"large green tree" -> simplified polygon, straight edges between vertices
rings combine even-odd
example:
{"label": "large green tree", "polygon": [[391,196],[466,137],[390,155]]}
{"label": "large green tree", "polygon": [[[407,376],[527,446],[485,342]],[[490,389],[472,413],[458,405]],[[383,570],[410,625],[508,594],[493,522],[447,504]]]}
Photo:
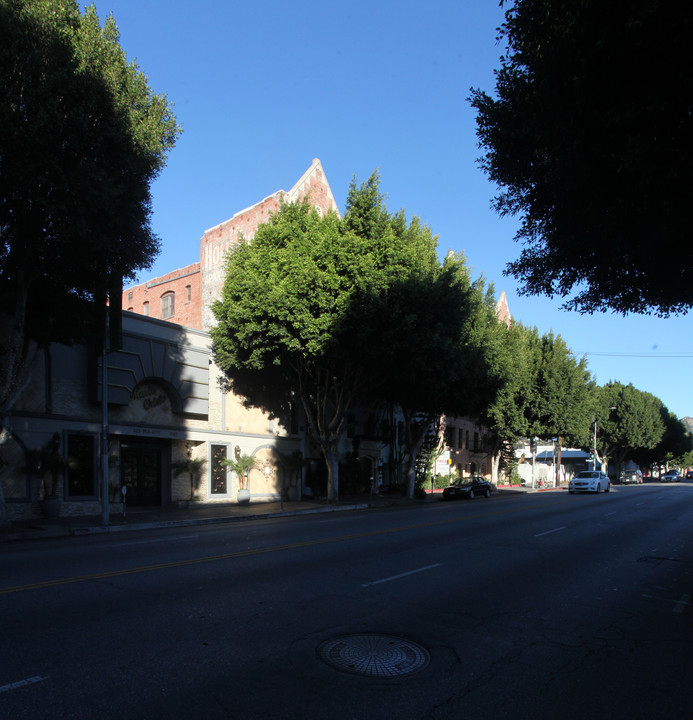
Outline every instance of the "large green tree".
{"label": "large green tree", "polygon": [[500,214],[518,214],[522,220],[517,239],[525,245],[518,260],[509,263],[507,272],[524,283],[523,293],[565,297],[565,307],[585,312],[606,311],[668,314],[687,311],[693,303],[693,216],[690,211],[693,120],[693,75],[690,71],[690,49],[693,45],[693,5],[666,0],[580,0],[517,0],[505,3],[508,8],[498,37],[506,46],[496,78],[496,96],[473,89],[470,102],[477,111],[477,133],[485,153],[480,165],[502,189],[495,202]]}
{"label": "large green tree", "polygon": [[499,380],[499,389],[480,415],[488,428],[490,436],[492,459],[492,480],[497,481],[499,470],[503,462],[512,463],[514,456],[514,447],[518,439],[529,435],[526,407],[531,400],[532,380],[536,371],[536,358],[532,345],[534,337],[525,327],[518,323],[512,323],[508,328],[499,324],[492,343],[495,371]]}
{"label": "large green tree", "polygon": [[357,402],[363,407],[386,401],[409,408],[418,407],[427,414],[432,404],[421,392],[438,373],[439,384],[451,375],[445,364],[458,344],[460,323],[446,329],[464,302],[464,288],[457,267],[441,265],[436,253],[436,237],[414,217],[408,224],[402,212],[390,214],[385,207],[376,172],[364,183],[350,186],[343,220],[334,213],[322,217],[307,203],[285,205],[257,230],[251,243],[242,242],[230,253],[222,299],[213,306],[217,324],[211,331],[216,361],[227,377],[231,389],[251,404],[285,419],[292,401],[300,404],[327,466],[329,500],[337,501],[339,445],[345,434],[347,415]]}
{"label": "large green tree", "polygon": [[107,293],[119,302],[119,284],[122,278],[134,278],[137,270],[149,267],[160,245],[151,228],[151,184],[165,165],[165,159],[180,130],[165,96],[152,93],[145,76],[134,62],[127,63],[114,19],[110,16],[102,26],[93,6],[82,14],[75,0],[0,0],[0,434],[6,435],[10,411],[28,378],[33,351],[52,342],[69,343],[89,338],[102,329]]}
{"label": "large green tree", "polygon": [[[619,464],[630,457],[643,458],[660,446],[667,426],[666,421],[668,412],[659,399],[650,393],[639,390],[631,384],[625,385],[619,382],[613,381],[595,389],[594,419],[597,428],[592,430],[596,435],[596,446],[597,458],[606,468],[611,460]],[[582,446],[594,448],[594,434],[590,441]]]}
{"label": "large green tree", "polygon": [[497,374],[500,379],[499,390],[487,409],[485,418],[495,442],[494,467],[502,460],[501,453],[510,451],[520,437],[556,438],[559,442],[559,451],[564,438],[567,444],[584,442],[589,435],[590,418],[593,412],[593,382],[584,358],[579,359],[570,351],[562,337],[551,332],[540,336],[536,328],[529,328],[514,322],[509,328],[501,327],[494,345],[496,352]]}
{"label": "large green tree", "polygon": [[555,335],[551,332],[540,337],[538,346],[540,362],[534,379],[532,395],[533,399],[529,430],[530,434],[545,438],[558,438],[570,445],[577,444],[588,435],[592,409],[592,394],[594,382],[588,369],[586,359],[576,357],[560,335]]}
{"label": "large green tree", "polygon": [[389,406],[395,406],[403,413],[403,432],[392,446],[399,449],[396,481],[404,482],[409,496],[414,494],[415,468],[418,454],[430,429],[442,414],[476,415],[488,399],[491,374],[488,362],[485,327],[497,323],[494,301],[490,304],[483,277],[472,283],[464,256],[448,252],[442,264],[435,261],[420,269],[404,282],[394,284],[376,308],[373,318],[373,327],[381,341],[371,362],[378,364],[383,381],[374,392]]}

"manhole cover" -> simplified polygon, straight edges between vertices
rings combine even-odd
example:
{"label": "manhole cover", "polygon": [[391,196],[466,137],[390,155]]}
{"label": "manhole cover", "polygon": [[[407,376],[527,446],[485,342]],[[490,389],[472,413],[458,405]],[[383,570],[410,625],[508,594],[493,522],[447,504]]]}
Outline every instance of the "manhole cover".
{"label": "manhole cover", "polygon": [[427,666],[430,660],[430,655],[423,647],[408,640],[393,636],[374,634],[356,634],[328,640],[319,645],[317,651],[318,657],[327,664],[341,671],[377,678],[391,678],[411,674],[420,670]]}

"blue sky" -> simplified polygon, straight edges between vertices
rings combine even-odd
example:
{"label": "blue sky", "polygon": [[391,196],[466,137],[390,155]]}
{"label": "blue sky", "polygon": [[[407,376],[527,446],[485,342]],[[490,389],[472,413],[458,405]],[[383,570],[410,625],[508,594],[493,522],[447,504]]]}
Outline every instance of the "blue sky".
{"label": "blue sky", "polygon": [[155,92],[167,94],[184,131],[153,189],[153,226],[162,241],[162,251],[151,271],[140,275],[140,282],[199,260],[199,240],[205,230],[280,189],[288,190],[318,156],[341,210],[353,175],[361,182],[378,168],[389,210],[419,216],[439,237],[439,251],[464,251],[474,278],[482,275],[507,295],[512,315],[524,324],[561,335],[574,352],[587,355],[589,369],[600,384],[616,379],[658,396],[677,417],[693,416],[691,317],[663,318],[607,315],[584,316],[560,310],[560,300],[518,296],[517,281],[502,274],[507,263],[519,256],[520,246],[513,240],[518,220],[499,218],[490,207],[495,189],[475,163],[480,153],[475,133],[475,116],[467,101],[471,86],[492,91],[501,48],[496,44],[496,30],[503,18],[497,0],[369,0],[281,2],[243,0],[95,0],[101,21],[112,11],[128,58],[136,60]]}

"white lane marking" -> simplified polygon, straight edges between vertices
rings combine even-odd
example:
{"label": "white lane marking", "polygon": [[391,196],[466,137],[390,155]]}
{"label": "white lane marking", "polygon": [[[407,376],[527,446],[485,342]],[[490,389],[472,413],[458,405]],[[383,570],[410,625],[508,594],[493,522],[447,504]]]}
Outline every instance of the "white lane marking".
{"label": "white lane marking", "polygon": [[689,605],[691,604],[691,595],[684,594],[680,600],[676,604],[673,609],[673,612],[680,613]]}
{"label": "white lane marking", "polygon": [[396,575],[374,581],[362,584],[362,587],[367,587],[387,582],[411,575],[439,567],[441,566],[440,562],[432,565],[427,566],[414,570]]}
{"label": "white lane marking", "polygon": [[50,678],[39,676],[35,676],[30,678],[29,678],[2,686],[0,686],[0,693],[1,693],[20,688],[39,682],[48,680]]}
{"label": "white lane marking", "polygon": [[604,517],[609,517],[607,516],[615,515],[616,513],[616,511],[612,511],[614,512],[606,513]]}
{"label": "white lane marking", "polygon": [[567,527],[566,526],[562,526],[554,529],[537,534],[536,533],[534,537],[538,537],[546,535],[563,530],[567,529]]}

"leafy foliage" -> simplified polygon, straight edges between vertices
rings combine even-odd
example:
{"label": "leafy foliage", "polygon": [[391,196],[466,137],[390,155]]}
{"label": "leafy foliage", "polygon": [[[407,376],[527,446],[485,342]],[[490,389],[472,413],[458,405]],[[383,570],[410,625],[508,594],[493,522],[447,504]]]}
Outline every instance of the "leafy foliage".
{"label": "leafy foliage", "polygon": [[227,459],[221,461],[221,465],[230,467],[237,475],[240,489],[249,489],[249,477],[252,470],[259,467],[257,459],[253,455],[245,454],[240,455]]}
{"label": "leafy foliage", "polygon": [[[285,205],[256,231],[252,243],[240,242],[229,257],[222,299],[213,306],[217,324],[212,333],[216,361],[226,374],[230,387],[250,405],[260,407],[279,417],[287,417],[291,403],[300,401],[312,434],[328,465],[328,497],[335,501],[338,492],[337,447],[344,430],[346,414],[354,404],[393,403],[412,410],[411,424],[417,422],[417,432],[430,424],[430,415],[444,407],[448,383],[458,375],[469,283],[465,269],[452,260],[441,265],[436,252],[436,238],[415,216],[408,224],[404,214],[387,212],[376,172],[363,184],[351,183],[343,220],[334,213],[322,217],[307,203]],[[413,469],[414,449],[408,456]]]}
{"label": "leafy foliage", "polygon": [[[36,349],[54,341],[65,344],[101,337],[107,294],[119,304],[122,278],[134,278],[137,270],[149,267],[160,245],[152,230],[150,185],[164,166],[166,157],[180,131],[165,96],[154,94],[136,63],[127,63],[112,16],[101,26],[93,6],[81,14],[76,0],[0,0],[0,299],[0,443],[7,436],[8,414],[25,386]],[[0,486],[0,525],[4,517],[4,503]]]}
{"label": "leafy foliage", "polygon": [[693,43],[693,10],[690,5],[660,0],[623,2],[544,0],[515,0],[508,9],[499,36],[508,44],[496,77],[496,98],[473,89],[470,102],[477,111],[477,134],[485,152],[480,165],[502,189],[495,202],[500,214],[521,214],[523,223],[516,238],[525,244],[519,259],[509,264],[507,272],[525,283],[524,293],[566,297],[565,307],[585,312],[606,311],[667,314],[687,311],[693,303],[693,256],[690,249],[693,226],[690,210],[693,116],[693,75],[689,72],[690,48]]}
{"label": "leafy foliage", "polygon": [[29,339],[41,345],[51,342],[69,343],[93,336],[96,311],[101,321],[110,284],[149,266],[160,247],[151,227],[150,185],[164,166],[166,154],[173,146],[179,130],[165,96],[153,94],[137,65],[126,60],[112,16],[101,26],[93,6],[82,15],[75,0],[5,0],[0,3],[0,285],[0,316],[5,330],[0,350],[0,415],[8,409],[16,395],[26,363],[26,346]]}
{"label": "leafy foliage", "polygon": [[660,400],[651,394],[639,390],[631,384],[625,385],[618,382],[610,382],[597,389],[595,418],[597,425],[597,448],[599,456],[605,461],[612,459],[619,464],[639,450],[639,457],[643,458],[643,451],[651,452],[660,444],[666,428],[664,417],[669,414],[664,408]]}
{"label": "leafy foliage", "polygon": [[507,465],[513,464],[512,448],[520,437],[538,436],[544,438],[559,437],[578,444],[586,441],[589,435],[589,425],[593,410],[593,381],[587,369],[585,360],[574,357],[562,338],[551,333],[540,336],[536,328],[529,328],[514,322],[509,328],[499,324],[493,337],[495,371],[499,386],[497,393],[485,410],[483,416],[495,441],[495,451]]}

